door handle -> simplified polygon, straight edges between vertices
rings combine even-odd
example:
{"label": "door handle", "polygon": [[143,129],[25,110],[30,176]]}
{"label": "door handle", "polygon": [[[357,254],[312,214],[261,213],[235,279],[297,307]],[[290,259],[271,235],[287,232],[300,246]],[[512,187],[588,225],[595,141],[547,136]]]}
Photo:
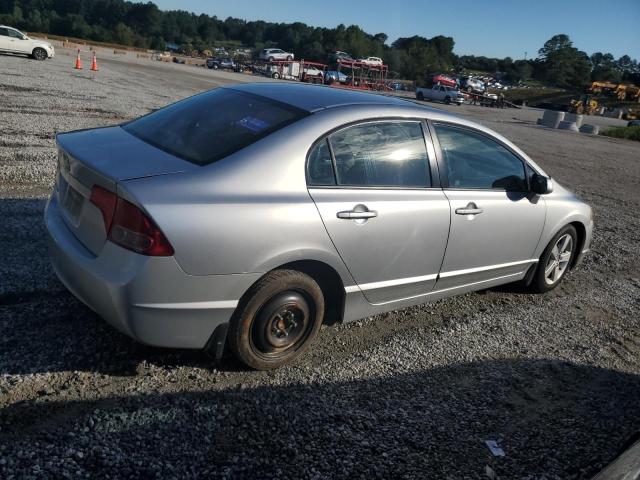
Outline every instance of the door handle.
{"label": "door handle", "polygon": [[365,206],[367,205],[359,204],[354,206],[352,210],[347,211],[343,211],[337,212],[337,218],[342,219],[352,220],[356,220],[356,223],[362,223],[366,221],[371,218],[377,217],[378,213],[376,212],[378,211],[370,210]]}
{"label": "door handle", "polygon": [[351,210],[353,211],[342,211],[337,213],[337,218],[344,219],[367,219],[377,217],[377,211],[357,211]]}
{"label": "door handle", "polygon": [[464,208],[459,208],[455,210],[455,213],[459,215],[477,215],[483,213],[483,209],[478,207],[475,203],[471,202]]}

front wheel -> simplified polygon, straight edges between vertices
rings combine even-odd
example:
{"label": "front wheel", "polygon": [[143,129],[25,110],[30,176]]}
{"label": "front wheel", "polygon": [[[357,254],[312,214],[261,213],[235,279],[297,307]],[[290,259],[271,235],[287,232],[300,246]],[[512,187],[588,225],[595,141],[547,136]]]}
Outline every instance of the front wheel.
{"label": "front wheel", "polygon": [[544,251],[539,261],[535,276],[531,285],[532,290],[539,293],[547,292],[558,286],[569,269],[576,251],[577,243],[577,232],[573,226],[568,225],[555,235]]}
{"label": "front wheel", "polygon": [[266,370],[276,368],[293,360],[307,349],[320,328],[324,314],[324,298],[321,289],[313,279],[304,273],[292,270],[276,270],[266,275],[244,295],[231,321],[228,336],[228,343],[231,350],[242,363],[257,370]]}
{"label": "front wheel", "polygon": [[32,57],[37,60],[39,61],[43,61],[47,59],[48,55],[45,49],[41,48],[35,48],[32,53]]}

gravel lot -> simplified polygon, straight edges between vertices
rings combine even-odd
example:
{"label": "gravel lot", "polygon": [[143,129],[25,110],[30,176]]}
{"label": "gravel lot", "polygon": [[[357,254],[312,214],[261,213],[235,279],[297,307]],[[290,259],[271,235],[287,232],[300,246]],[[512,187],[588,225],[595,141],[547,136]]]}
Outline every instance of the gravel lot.
{"label": "gravel lot", "polygon": [[[53,179],[55,164],[54,132],[117,123],[202,90],[252,77],[214,72],[194,67],[141,62],[102,61],[100,72],[74,71],[68,51],[45,63],[0,55],[0,106],[2,122],[0,133],[0,250],[0,478],[82,477],[345,478],[486,478],[487,465],[502,479],[587,479],[608,463],[640,428],[640,195],[640,145],[629,141],[554,131],[535,126],[536,110],[496,110],[473,106],[441,106],[484,123],[515,141],[560,182],[574,190],[594,207],[596,222],[593,251],[559,288],[546,295],[530,295],[510,287],[470,294],[348,324],[323,327],[311,352],[289,367],[272,372],[246,372],[230,359],[215,367],[201,352],[166,350],[142,346],[114,331],[63,289],[48,264],[41,213]],[[484,441],[496,439],[506,456],[493,457]]]}

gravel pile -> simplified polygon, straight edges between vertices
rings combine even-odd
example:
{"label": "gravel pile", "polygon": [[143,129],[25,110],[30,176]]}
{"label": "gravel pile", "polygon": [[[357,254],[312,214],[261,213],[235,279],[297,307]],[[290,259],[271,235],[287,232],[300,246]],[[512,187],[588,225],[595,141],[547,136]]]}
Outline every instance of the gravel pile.
{"label": "gravel pile", "polygon": [[[536,127],[537,111],[501,111],[469,106],[446,108],[478,119],[515,141],[553,176],[594,205],[597,225],[592,252],[558,289],[545,295],[530,295],[508,286],[406,309],[344,325],[324,327],[311,351],[292,366],[272,372],[247,372],[229,358],[216,367],[202,353],[144,347],[113,330],[70,295],[52,274],[46,256],[42,211],[55,168],[54,131],[117,123],[231,78],[222,74],[183,67],[103,62],[97,76],[70,71],[69,56],[42,63],[0,55],[0,109],[9,114],[0,134],[0,247],[4,255],[0,267],[0,478],[58,478],[65,477],[158,478],[486,478],[487,465],[502,479],[588,479],[611,460],[640,427],[640,231],[635,213],[640,207],[640,149],[632,142],[601,137],[574,136]],[[494,457],[484,442],[495,439],[506,455]]]}

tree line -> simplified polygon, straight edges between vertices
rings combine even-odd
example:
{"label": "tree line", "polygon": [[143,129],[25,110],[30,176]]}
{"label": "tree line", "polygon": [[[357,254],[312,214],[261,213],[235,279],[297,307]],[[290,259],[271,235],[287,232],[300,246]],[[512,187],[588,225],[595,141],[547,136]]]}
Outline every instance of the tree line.
{"label": "tree line", "polygon": [[369,34],[356,25],[328,28],[314,27],[298,22],[288,24],[259,21],[247,21],[230,17],[223,20],[213,16],[182,11],[161,11],[154,3],[135,3],[121,0],[0,0],[0,22],[26,31],[59,35],[163,51],[168,43],[177,44],[186,51],[194,50],[210,50],[213,46],[226,45],[246,46],[258,51],[263,48],[277,47],[294,52],[297,58],[320,61],[326,61],[330,53],[337,50],[346,51],[355,57],[381,56],[395,77],[422,82],[430,73],[471,71],[502,72],[507,80],[515,82],[533,79],[561,87],[578,88],[592,80],[628,81],[640,83],[640,67],[637,61],[625,55],[616,60],[610,53],[595,53],[590,56],[574,47],[568,36],[563,34],[554,36],[540,49],[538,58],[526,60],[501,59],[467,55],[457,56],[454,52],[454,38],[446,36],[398,38],[389,45],[385,33]]}

